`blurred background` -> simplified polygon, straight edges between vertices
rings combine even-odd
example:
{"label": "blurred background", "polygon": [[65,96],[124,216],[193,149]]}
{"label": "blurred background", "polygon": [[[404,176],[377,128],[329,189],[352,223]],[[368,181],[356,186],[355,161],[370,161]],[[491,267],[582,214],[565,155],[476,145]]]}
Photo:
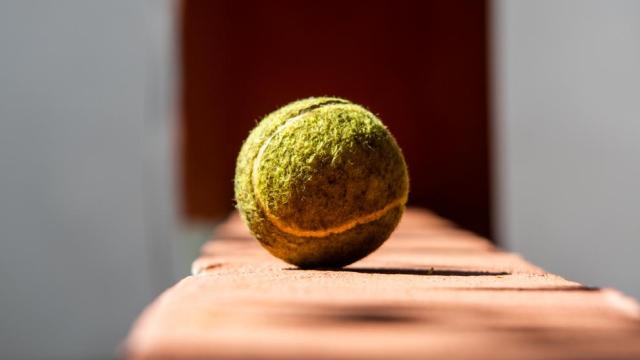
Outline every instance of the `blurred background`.
{"label": "blurred background", "polygon": [[404,150],[411,176],[410,205],[426,207],[551,271],[591,286],[614,287],[640,298],[637,258],[640,250],[640,1],[446,1],[300,2],[136,0],[92,1],[75,0],[41,1],[0,0],[0,354],[2,358],[108,359],[118,357],[118,347],[135,318],[155,296],[187,274],[200,245],[233,209],[234,160],[244,138],[262,116],[290,101],[314,95],[337,95],[363,104],[384,120]]}

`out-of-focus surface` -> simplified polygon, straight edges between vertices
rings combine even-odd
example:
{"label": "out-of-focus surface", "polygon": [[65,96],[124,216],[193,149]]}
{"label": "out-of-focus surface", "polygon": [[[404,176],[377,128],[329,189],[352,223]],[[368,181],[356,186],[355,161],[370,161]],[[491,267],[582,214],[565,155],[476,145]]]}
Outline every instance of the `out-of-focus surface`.
{"label": "out-of-focus surface", "polygon": [[423,210],[409,209],[391,238],[374,254],[344,269],[326,270],[299,270],[269,255],[250,235],[236,214],[220,228],[214,239],[203,248],[203,254],[193,265],[194,276],[188,277],[166,292],[147,309],[135,326],[127,343],[127,354],[134,359],[244,358],[259,359],[426,359],[631,359],[640,357],[640,309],[637,303],[615,291],[593,289],[545,272],[516,255],[499,251],[487,241],[469,232],[452,227],[450,223]]}
{"label": "out-of-focus surface", "polygon": [[114,358],[119,344],[137,313],[158,293],[175,281],[172,243],[175,233],[172,151],[171,144],[172,130],[173,7],[169,1],[1,1],[0,9],[0,357],[4,359],[37,358],[82,359]]}
{"label": "out-of-focus surface", "polygon": [[496,216],[499,239],[511,249],[520,252],[544,268],[571,277],[589,285],[614,286],[640,298],[640,281],[638,273],[640,244],[640,1],[495,1],[493,18],[494,64],[497,169],[495,173],[497,202]]}
{"label": "out-of-focus surface", "polygon": [[274,2],[251,1],[184,1],[182,16],[182,53],[183,175],[184,209],[188,217],[198,219],[220,218],[232,210],[233,189],[232,184],[236,157],[242,142],[261,117],[294,100],[311,96],[331,95],[344,97],[365,106],[378,115],[394,135],[403,151],[408,164],[411,183],[409,203],[428,208],[482,235],[491,236],[489,125],[487,113],[486,34],[485,20],[487,7],[485,1],[404,1],[400,4],[388,1],[373,1],[366,4],[356,1],[328,0],[320,2],[291,0]]}

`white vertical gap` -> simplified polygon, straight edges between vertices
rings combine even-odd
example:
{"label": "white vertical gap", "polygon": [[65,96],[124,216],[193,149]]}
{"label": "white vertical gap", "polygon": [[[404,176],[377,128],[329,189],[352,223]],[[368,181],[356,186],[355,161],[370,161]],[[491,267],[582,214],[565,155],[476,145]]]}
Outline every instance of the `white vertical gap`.
{"label": "white vertical gap", "polygon": [[507,95],[505,79],[506,75],[504,69],[507,64],[504,58],[504,44],[506,35],[503,24],[506,1],[502,0],[494,0],[490,2],[488,19],[489,53],[489,87],[491,103],[489,104],[492,124],[491,130],[492,148],[492,197],[493,209],[492,217],[493,221],[494,237],[497,243],[504,247],[509,249],[513,247],[509,229],[510,216],[508,196],[510,183],[508,179],[508,146],[505,116]]}
{"label": "white vertical gap", "polygon": [[178,201],[177,180],[177,151],[176,147],[178,82],[177,75],[178,30],[177,23],[178,2],[171,0],[152,1],[146,0],[144,4],[147,23],[146,76],[146,97],[143,141],[144,141],[144,159],[143,186],[145,206],[145,235],[150,261],[148,265],[151,276],[150,280],[154,290],[157,294],[186,274],[188,268],[179,264],[180,245],[177,207]]}

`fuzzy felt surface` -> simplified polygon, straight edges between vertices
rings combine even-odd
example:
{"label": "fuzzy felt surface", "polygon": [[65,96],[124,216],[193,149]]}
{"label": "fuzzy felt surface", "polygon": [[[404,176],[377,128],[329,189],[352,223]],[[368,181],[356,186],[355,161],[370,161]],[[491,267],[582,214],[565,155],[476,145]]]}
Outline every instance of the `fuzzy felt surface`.
{"label": "fuzzy felt surface", "polygon": [[401,152],[394,139],[377,117],[362,107],[340,98],[322,97],[296,101],[266,116],[249,135],[239,154],[236,167],[235,190],[237,206],[243,218],[254,235],[272,254],[290,263],[304,267],[343,266],[364,257],[383,243],[393,230],[401,217],[408,192],[408,173]]}

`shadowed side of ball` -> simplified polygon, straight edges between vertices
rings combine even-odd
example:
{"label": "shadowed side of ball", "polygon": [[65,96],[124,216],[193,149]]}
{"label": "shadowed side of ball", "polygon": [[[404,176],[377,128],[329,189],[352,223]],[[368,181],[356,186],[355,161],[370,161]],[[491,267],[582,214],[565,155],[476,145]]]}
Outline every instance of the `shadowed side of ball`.
{"label": "shadowed side of ball", "polygon": [[245,222],[262,245],[274,255],[289,263],[302,267],[340,267],[356,261],[378,248],[389,236],[401,218],[408,192],[408,175],[404,159],[394,139],[378,118],[362,107],[340,98],[323,97],[305,99],[289,104],[265,117],[250,134],[241,149],[236,165],[235,191],[237,206]]}

